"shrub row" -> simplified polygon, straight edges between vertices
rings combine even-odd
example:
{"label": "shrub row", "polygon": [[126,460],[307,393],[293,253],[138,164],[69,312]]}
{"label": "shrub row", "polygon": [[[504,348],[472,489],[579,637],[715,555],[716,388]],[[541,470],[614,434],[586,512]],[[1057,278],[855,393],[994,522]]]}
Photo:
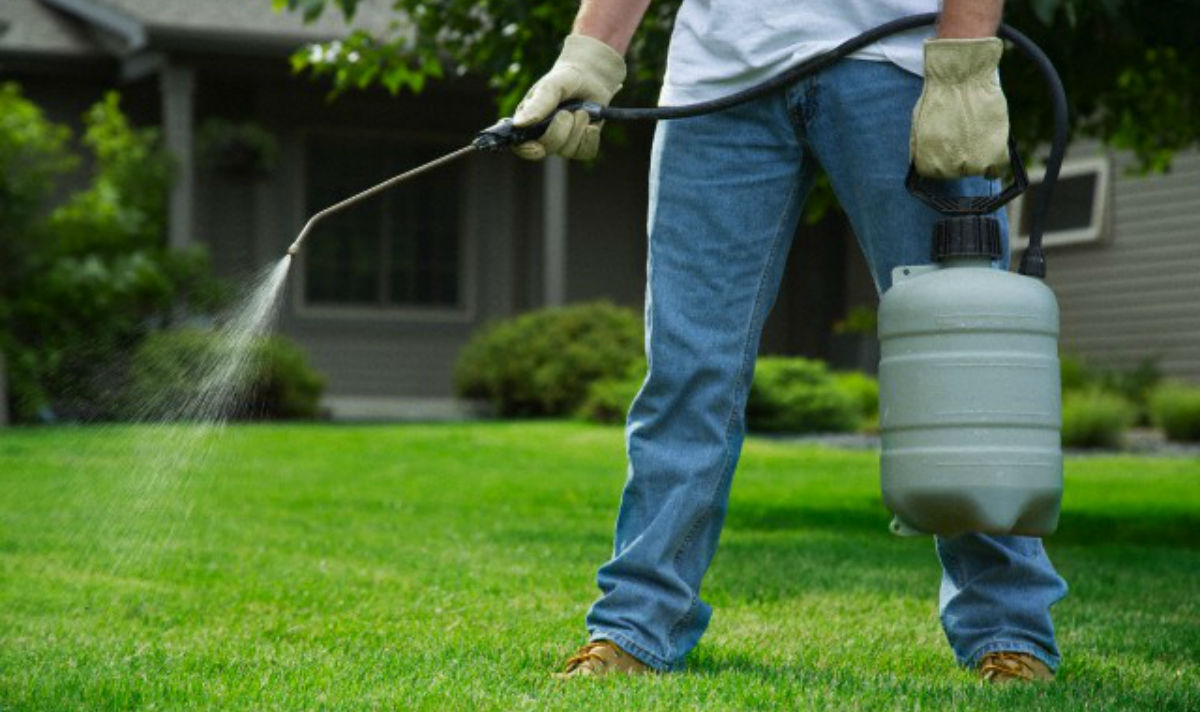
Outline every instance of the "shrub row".
{"label": "shrub row", "polygon": [[[830,373],[823,362],[796,357],[764,357],[758,361],[747,405],[747,423],[750,430],[758,432],[844,432],[877,426],[878,387],[874,377],[857,372]],[[603,379],[593,383],[578,413],[583,418],[597,422],[622,423],[645,377],[646,367],[644,360],[639,360],[620,377]]]}
{"label": "shrub row", "polygon": [[1124,397],[1096,389],[1069,391],[1063,394],[1061,442],[1066,447],[1090,448],[1099,447],[1117,447],[1125,430],[1134,422],[1136,410]]}
{"label": "shrub row", "polygon": [[1168,439],[1183,442],[1200,442],[1200,387],[1186,385],[1179,383],[1167,382],[1155,390],[1150,399],[1150,409],[1153,421],[1164,433]]}
{"label": "shrub row", "polygon": [[[622,422],[647,372],[642,352],[640,321],[633,311],[598,302],[532,312],[492,326],[478,333],[463,350],[456,366],[456,390],[462,396],[488,400],[501,416],[563,416],[575,414],[597,422]],[[878,405],[878,390],[874,379],[862,374],[831,374],[823,363],[799,358],[760,358],[746,409],[750,427],[757,431],[850,431],[875,418]]]}
{"label": "shrub row", "polygon": [[[622,422],[645,376],[640,323],[634,312],[601,302],[533,312],[495,325],[477,334],[463,351],[455,370],[458,394],[490,401],[500,416],[580,416],[597,422]],[[1093,368],[1071,357],[1061,359],[1064,389],[1062,438],[1069,447],[1117,447],[1125,430],[1136,422],[1155,422],[1174,440],[1200,440],[1200,389],[1161,383],[1161,375],[1151,360],[1127,370]],[[827,432],[878,428],[878,383],[863,373],[831,373],[822,362],[798,358],[759,358],[747,406],[748,427],[757,432]]]}
{"label": "shrub row", "polygon": [[1170,441],[1200,442],[1200,387],[1163,380],[1162,373],[1153,359],[1146,359],[1129,368],[1098,367],[1071,356],[1063,356],[1060,361],[1063,390],[1063,445],[1071,447],[1119,447],[1123,433],[1132,425],[1153,425],[1159,427]]}

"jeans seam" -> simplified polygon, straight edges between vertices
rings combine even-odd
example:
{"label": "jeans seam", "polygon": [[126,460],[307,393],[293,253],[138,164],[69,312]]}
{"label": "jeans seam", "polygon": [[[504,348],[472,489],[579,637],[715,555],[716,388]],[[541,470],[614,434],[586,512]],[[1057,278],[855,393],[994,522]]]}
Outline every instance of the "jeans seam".
{"label": "jeans seam", "polygon": [[[691,596],[687,610],[668,628],[666,657],[673,659],[675,655],[675,637],[680,628],[691,618],[695,611],[698,601],[698,593],[694,592]],[[701,522],[699,516],[691,525],[672,559],[673,564],[677,570],[683,553],[693,540]]]}

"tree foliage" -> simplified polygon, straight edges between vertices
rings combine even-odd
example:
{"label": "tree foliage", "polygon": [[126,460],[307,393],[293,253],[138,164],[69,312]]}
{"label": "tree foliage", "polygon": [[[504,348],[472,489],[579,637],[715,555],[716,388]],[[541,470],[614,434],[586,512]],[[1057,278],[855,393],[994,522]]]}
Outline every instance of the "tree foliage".
{"label": "tree foliage", "polygon": [[[1200,121],[1196,121],[1200,68],[1200,4],[1192,0],[1160,0],[1152,3],[1129,0],[1009,0],[1005,20],[1023,31],[1047,51],[1063,76],[1072,110],[1071,127],[1074,134],[1097,138],[1112,146],[1134,151],[1144,168],[1165,170],[1174,151],[1200,143]],[[332,79],[336,91],[382,85],[392,92],[421,91],[428,82],[471,73],[487,77],[502,115],[510,113],[527,87],[551,65],[577,9],[578,0],[390,0],[396,18],[383,33],[358,29],[339,40],[302,48],[292,57],[295,69]],[[651,102],[662,76],[670,30],[680,0],[660,0],[652,4],[629,52],[630,78],[620,100],[628,104]],[[1002,67],[1018,140],[1029,149],[1050,135],[1051,111],[1033,66],[1022,57],[1009,52]],[[300,11],[306,19],[313,20],[332,7],[351,19],[362,0],[271,0],[276,7]]]}

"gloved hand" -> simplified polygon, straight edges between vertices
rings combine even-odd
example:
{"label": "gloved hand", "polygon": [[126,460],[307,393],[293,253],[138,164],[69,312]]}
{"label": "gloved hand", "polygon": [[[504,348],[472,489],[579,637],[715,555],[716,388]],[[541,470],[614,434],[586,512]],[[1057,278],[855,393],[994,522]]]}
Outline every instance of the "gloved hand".
{"label": "gloved hand", "polygon": [[[521,126],[536,123],[547,117],[564,101],[578,99],[607,105],[621,87],[626,75],[626,67],[622,56],[605,42],[585,35],[573,34],[566,38],[562,52],[551,70],[533,85],[517,108],[513,118],[514,125]],[[540,160],[549,154],[586,160],[597,154],[601,123],[591,124],[586,112],[580,110],[573,112],[558,112],[543,135],[539,139],[518,145],[513,150],[520,157],[532,160]]]}
{"label": "gloved hand", "polygon": [[999,83],[997,69],[1003,49],[1001,39],[991,37],[974,39],[928,39],[924,45],[924,84],[923,91],[914,109],[910,142],[910,154],[918,173],[927,177],[947,179],[980,174],[993,178],[1002,175],[1008,166],[1007,142],[1009,131],[1007,104]]}

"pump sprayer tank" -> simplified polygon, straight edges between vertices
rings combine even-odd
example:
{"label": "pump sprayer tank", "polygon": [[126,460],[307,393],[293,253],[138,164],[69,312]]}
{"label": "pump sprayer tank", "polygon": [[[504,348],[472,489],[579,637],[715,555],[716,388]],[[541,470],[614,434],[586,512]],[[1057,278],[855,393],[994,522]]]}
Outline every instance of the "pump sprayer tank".
{"label": "pump sprayer tank", "polygon": [[935,533],[945,536],[974,531],[995,534],[1048,535],[1056,528],[1062,491],[1060,375],[1057,352],[1058,308],[1052,291],[1038,279],[993,268],[991,262],[1003,254],[1001,228],[991,213],[1023,191],[1028,182],[1015,150],[1010,150],[1014,182],[998,197],[940,198],[910,169],[908,190],[944,214],[933,232],[932,265],[897,267],[893,274],[893,286],[883,295],[879,309],[880,371],[881,484],[884,502],[895,515],[891,529],[898,534]]}

